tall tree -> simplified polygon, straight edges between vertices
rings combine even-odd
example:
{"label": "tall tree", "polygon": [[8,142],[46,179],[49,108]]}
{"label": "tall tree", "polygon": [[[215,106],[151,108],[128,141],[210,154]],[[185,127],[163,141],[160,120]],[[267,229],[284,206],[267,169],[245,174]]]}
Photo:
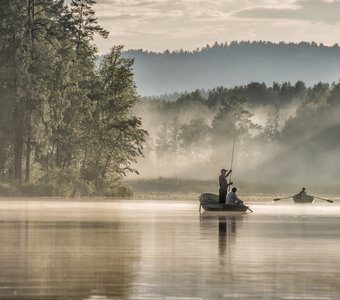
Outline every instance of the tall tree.
{"label": "tall tree", "polygon": [[136,88],[134,83],[132,70],[133,60],[122,58],[122,46],[112,48],[109,54],[104,57],[99,69],[97,80],[92,90],[95,91],[91,96],[93,106],[92,121],[87,128],[88,135],[86,141],[86,155],[83,160],[82,175],[85,180],[93,182],[97,191],[103,190],[108,185],[114,185],[120,177],[126,174],[126,172],[138,172],[131,165],[135,158],[142,153],[142,145],[145,139],[146,131],[141,128],[141,120],[132,114],[132,109],[139,99],[136,93]]}
{"label": "tall tree", "polygon": [[3,71],[7,69],[7,75],[1,77],[3,87],[7,88],[11,95],[7,106],[10,112],[13,112],[10,124],[13,132],[13,149],[14,154],[13,163],[14,179],[20,183],[23,176],[23,160],[26,149],[26,181],[28,181],[30,176],[31,144],[34,119],[33,114],[39,102],[40,89],[39,79],[44,71],[40,66],[40,62],[44,60],[45,50],[43,41],[49,40],[49,34],[48,30],[56,19],[55,8],[61,6],[61,1],[16,0],[14,1],[2,1],[1,4],[1,34],[4,47],[1,50],[1,56],[4,60],[3,67]]}
{"label": "tall tree", "polygon": [[22,163],[24,140],[24,122],[30,79],[29,77],[28,44],[26,33],[27,21],[25,11],[25,1],[16,0],[14,1],[2,1],[0,10],[1,12],[0,20],[1,24],[1,37],[2,45],[1,49],[2,65],[1,88],[2,86],[2,99],[1,104],[5,106],[1,107],[11,116],[10,123],[10,128],[12,132],[9,137],[14,150],[13,167],[14,179],[20,183],[22,179]]}
{"label": "tall tree", "polygon": [[[46,117],[43,121],[48,139],[42,148],[39,156],[42,163],[51,171],[49,175],[56,178],[59,183],[64,180],[71,181],[65,174],[73,172],[75,177],[80,177],[80,170],[74,166],[80,163],[76,158],[84,156],[83,141],[86,134],[86,124],[92,108],[91,100],[89,96],[94,85],[92,81],[95,80],[96,47],[92,44],[94,33],[107,37],[108,32],[98,25],[93,8],[95,1],[71,1],[70,6],[62,7],[58,17],[59,33],[55,29],[53,32],[57,39],[54,50],[55,56],[50,58],[53,63],[51,76],[47,80],[50,92],[45,103],[41,116]],[[52,179],[48,177],[44,179],[48,181]]]}
{"label": "tall tree", "polygon": [[141,127],[141,121],[132,114],[132,109],[138,100],[133,79],[132,60],[122,58],[122,47],[114,47],[109,55],[105,57],[99,70],[97,66],[97,50],[92,41],[95,33],[107,38],[108,32],[98,25],[93,8],[94,0],[73,0],[68,7],[63,0],[17,0],[11,1],[5,0],[0,2],[0,130],[0,176],[21,183],[23,176],[23,165],[25,161],[25,181],[30,181],[33,167],[34,171],[34,180],[49,183],[75,185],[79,183],[93,185],[97,191],[104,190],[106,183],[111,183],[128,171],[137,172],[131,164],[141,152],[146,132]]}
{"label": "tall tree", "polygon": [[96,4],[96,1],[92,0],[72,0],[70,6],[70,10],[69,19],[72,29],[73,39],[76,45],[76,49],[78,54],[82,52],[84,54],[93,53],[95,47],[91,43],[93,40],[94,34],[97,34],[103,37],[108,37],[109,32],[99,25],[92,5]]}

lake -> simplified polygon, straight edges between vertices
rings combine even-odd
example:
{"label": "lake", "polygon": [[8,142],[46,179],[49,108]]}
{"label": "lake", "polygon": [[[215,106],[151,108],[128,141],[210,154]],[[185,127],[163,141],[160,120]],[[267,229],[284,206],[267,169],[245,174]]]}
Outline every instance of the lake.
{"label": "lake", "polygon": [[273,203],[268,201],[250,203],[254,212],[243,215],[232,215],[208,213],[198,214],[198,201],[113,200],[109,201],[42,199],[1,199],[0,204],[0,299],[80,299],[84,300],[133,299],[340,299],[340,203],[330,204],[321,201],[311,204],[293,204],[287,201]]}

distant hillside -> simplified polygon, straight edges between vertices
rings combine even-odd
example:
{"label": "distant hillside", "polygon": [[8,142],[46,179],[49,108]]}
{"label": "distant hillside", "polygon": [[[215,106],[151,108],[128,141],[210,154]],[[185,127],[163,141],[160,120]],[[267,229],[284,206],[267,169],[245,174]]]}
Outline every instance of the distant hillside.
{"label": "distant hillside", "polygon": [[340,80],[340,47],[336,44],[330,47],[319,44],[302,42],[298,44],[291,43],[251,42],[233,42],[229,44],[216,44],[191,52],[184,51],[157,53],[140,50],[130,50],[125,52],[123,56],[135,59],[134,70],[138,92],[142,95],[157,95],[176,92],[189,91],[197,89],[210,89],[217,86],[229,87],[246,84],[253,81],[271,84],[275,81],[280,83],[288,81],[293,82],[300,80],[304,81],[307,85],[312,85],[320,81],[329,83]]}

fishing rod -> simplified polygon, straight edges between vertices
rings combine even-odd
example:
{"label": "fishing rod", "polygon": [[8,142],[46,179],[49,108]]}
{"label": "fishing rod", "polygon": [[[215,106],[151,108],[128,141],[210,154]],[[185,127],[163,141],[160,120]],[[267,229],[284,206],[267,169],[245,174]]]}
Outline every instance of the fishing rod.
{"label": "fishing rod", "polygon": [[[234,158],[234,154],[236,139],[236,129],[235,132],[233,142],[232,152],[231,159],[230,170],[232,170]],[[232,177],[232,173],[230,173],[229,180],[229,185],[228,187],[230,193],[230,191],[232,182],[231,181]],[[248,211],[253,212],[253,210],[248,206],[246,206]],[[242,205],[244,205],[243,201],[241,201]],[[236,115],[236,113],[234,114]],[[235,117],[236,120],[236,116]]]}
{"label": "fishing rod", "polygon": [[[235,131],[233,143],[232,152],[231,159],[230,170],[232,170],[234,157],[235,144],[236,140],[236,131]],[[232,173],[230,173],[229,181],[229,185],[228,187],[229,191],[230,191],[232,180],[231,182],[232,177]]]}
{"label": "fishing rod", "polygon": [[[235,148],[237,133],[236,123],[237,121],[237,111],[240,105],[240,102],[237,106],[236,104],[233,108],[234,110],[234,119],[235,123],[234,134],[232,150],[231,160],[230,167],[230,171],[232,171],[233,165],[234,158]],[[229,192],[230,192],[232,181],[232,172],[231,172],[229,176],[229,184],[228,188]],[[246,206],[248,211],[253,212],[253,210],[248,206]],[[244,206],[243,202],[242,200],[242,203]]]}
{"label": "fishing rod", "polygon": [[[238,105],[237,105],[233,107],[234,109],[234,113],[235,129],[233,141],[232,151],[230,167],[230,169],[231,171],[233,167],[234,155],[235,147],[237,131],[236,125],[237,117],[237,113]],[[229,192],[230,192],[232,180],[232,173],[230,173],[229,180],[229,184],[228,188]]]}

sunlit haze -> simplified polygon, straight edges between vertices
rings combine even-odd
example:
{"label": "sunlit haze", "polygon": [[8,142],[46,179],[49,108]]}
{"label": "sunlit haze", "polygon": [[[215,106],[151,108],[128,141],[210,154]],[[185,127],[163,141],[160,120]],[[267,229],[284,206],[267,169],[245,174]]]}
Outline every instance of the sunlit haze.
{"label": "sunlit haze", "polygon": [[340,30],[338,14],[340,7],[340,1],[312,0],[219,0],[212,1],[181,0],[98,0],[95,9],[101,25],[110,31],[109,39],[95,38],[101,54],[107,52],[113,44],[120,44],[125,45],[126,49],[145,49],[155,51],[173,50],[178,49],[192,50],[215,42],[227,42],[235,40],[269,40],[275,42],[283,41],[288,42],[313,41],[330,45],[339,42]]}

